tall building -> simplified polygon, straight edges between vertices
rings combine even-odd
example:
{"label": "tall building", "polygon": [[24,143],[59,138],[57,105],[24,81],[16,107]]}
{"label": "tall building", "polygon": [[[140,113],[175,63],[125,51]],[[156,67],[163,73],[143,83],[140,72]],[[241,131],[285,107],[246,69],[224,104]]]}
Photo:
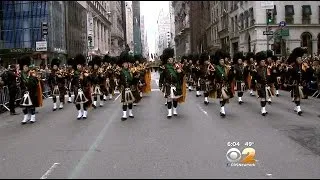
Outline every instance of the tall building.
{"label": "tall building", "polygon": [[[64,1],[0,1],[0,16],[1,22],[0,27],[1,31],[0,36],[0,57],[5,63],[26,54],[32,55],[36,65],[45,62],[47,63],[47,58],[51,59],[54,57],[59,57],[63,62],[66,58],[65,26],[65,10]],[[36,52],[36,42],[41,41],[43,50],[47,49],[47,51],[40,52]]]}
{"label": "tall building", "polygon": [[205,51],[208,51],[208,34],[208,27],[210,23],[210,1],[190,1],[190,15],[191,35],[191,51],[195,53],[201,53]]}
{"label": "tall building", "polygon": [[[292,1],[273,1],[274,5],[272,10],[270,11],[271,15],[270,23],[268,31],[273,31],[275,34],[267,36],[262,32],[267,31],[267,13],[263,6],[264,1],[226,1],[227,4],[219,3],[219,22],[221,25],[218,30],[218,31],[222,48],[226,43],[230,48],[231,55],[232,54],[237,51],[250,52],[256,52],[269,49],[273,49],[275,54],[285,56],[289,54],[294,48],[302,46],[307,47],[310,54],[320,52],[320,34],[318,28],[320,16],[319,8],[320,2],[318,1],[297,1],[293,3]],[[281,29],[279,25],[283,20],[285,25],[286,26]],[[229,30],[222,34],[227,27]],[[268,43],[270,47],[266,47]],[[269,41],[267,42],[267,37]]]}
{"label": "tall building", "polygon": [[174,38],[176,50],[176,55],[177,57],[185,55],[191,54],[191,43],[190,22],[190,5],[191,1],[172,1],[172,6],[174,10],[174,14],[175,34]]}
{"label": "tall building", "polygon": [[125,20],[126,24],[126,43],[129,47],[132,52],[134,52],[134,47],[133,30],[133,16],[132,1],[127,1],[125,2],[126,4],[126,22]]}
{"label": "tall building", "polygon": [[170,46],[171,39],[170,24],[170,18],[169,13],[165,13],[162,8],[158,16],[158,22],[157,20],[158,28],[158,35],[157,50],[157,54],[159,54],[161,55],[164,49]]}
{"label": "tall building", "polygon": [[142,54],[141,34],[140,23],[140,1],[132,1],[133,15],[133,27],[134,45],[134,54]]}
{"label": "tall building", "polygon": [[119,56],[121,52],[125,49],[126,41],[126,34],[125,19],[126,21],[125,12],[125,2],[121,1],[110,1],[112,5],[112,17],[111,36],[111,51],[110,55],[113,56]]}
{"label": "tall building", "polygon": [[170,47],[174,49],[175,53],[174,53],[176,56],[176,50],[174,38],[175,36],[175,24],[174,19],[175,21],[174,14],[174,9],[172,5],[174,3],[170,2],[169,5],[169,9],[170,25]]}
{"label": "tall building", "polygon": [[113,12],[111,10],[111,1],[86,1],[87,3],[87,21],[88,53],[89,58],[93,55],[99,55],[101,56],[109,53],[111,48],[111,27],[112,23],[111,18]]}
{"label": "tall building", "polygon": [[87,6],[86,1],[67,1],[65,2],[66,10],[66,45],[67,53],[68,57],[74,57],[76,54],[81,53],[85,55],[87,55],[88,46],[87,37],[87,9],[86,11]]}
{"label": "tall building", "polygon": [[141,37],[142,52],[141,56],[142,55],[146,54],[145,53],[145,28],[144,21],[144,17],[142,14],[140,21],[141,25],[140,23]]}

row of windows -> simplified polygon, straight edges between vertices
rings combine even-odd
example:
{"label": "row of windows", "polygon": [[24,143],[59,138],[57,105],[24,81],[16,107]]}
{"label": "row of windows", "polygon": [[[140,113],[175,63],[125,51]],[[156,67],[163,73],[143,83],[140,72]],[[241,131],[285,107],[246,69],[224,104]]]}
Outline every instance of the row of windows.
{"label": "row of windows", "polygon": [[41,40],[41,29],[22,29],[24,30],[8,31],[1,31],[1,40],[3,40],[6,42],[17,42],[24,41]]}
{"label": "row of windows", "polygon": [[11,30],[16,29],[33,28],[40,28],[42,22],[46,22],[47,20],[47,18],[45,17],[38,17],[34,18],[30,18],[20,19],[3,20],[1,24],[0,25],[2,30]]}

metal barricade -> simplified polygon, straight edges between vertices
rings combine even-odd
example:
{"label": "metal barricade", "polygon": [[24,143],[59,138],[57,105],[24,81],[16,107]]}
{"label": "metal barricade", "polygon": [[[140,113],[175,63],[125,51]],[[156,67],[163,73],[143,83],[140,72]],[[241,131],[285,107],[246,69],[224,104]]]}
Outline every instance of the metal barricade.
{"label": "metal barricade", "polygon": [[[7,105],[8,105],[9,101],[9,90],[8,86],[2,86],[4,87],[0,88],[0,108],[4,108],[5,110],[10,111],[10,110]],[[44,98],[45,99],[49,97],[51,93],[50,86],[49,88],[48,81],[46,79],[42,81],[42,86],[43,90],[42,94]],[[17,103],[17,101],[20,102],[23,96],[23,92],[22,92],[20,87],[18,85],[17,91],[16,98],[15,102]],[[1,110],[0,112],[1,114]]]}
{"label": "metal barricade", "polygon": [[3,86],[5,87],[0,88],[0,104],[1,108],[5,108],[8,112],[10,110],[7,106],[7,105],[9,102],[9,90],[7,86]]}

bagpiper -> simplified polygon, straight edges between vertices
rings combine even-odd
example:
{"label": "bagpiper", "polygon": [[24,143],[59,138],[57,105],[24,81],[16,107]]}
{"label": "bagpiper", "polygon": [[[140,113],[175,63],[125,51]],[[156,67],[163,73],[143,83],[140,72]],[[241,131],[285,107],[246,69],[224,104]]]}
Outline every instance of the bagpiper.
{"label": "bagpiper", "polygon": [[214,92],[214,71],[215,71],[214,67],[211,63],[210,60],[210,56],[206,53],[202,53],[200,57],[200,64],[202,64],[201,71],[201,76],[200,80],[201,90],[203,90],[204,98],[204,104],[207,105],[209,104],[209,97],[212,97],[209,95],[213,93],[211,92]]}
{"label": "bagpiper", "polygon": [[68,103],[72,103],[72,96],[71,92],[73,91],[71,84],[74,73],[73,64],[74,64],[73,59],[74,58],[69,58],[67,61],[67,76],[66,81],[68,82],[66,82],[68,90]]}
{"label": "bagpiper", "polygon": [[60,64],[60,60],[56,58],[53,58],[51,62],[51,72],[49,76],[48,81],[50,87],[52,91],[53,108],[53,112],[57,110],[57,96],[59,96],[59,109],[63,109],[63,106],[65,101],[66,87],[65,89],[66,79],[65,74],[62,69],[59,69]]}
{"label": "bagpiper", "polygon": [[254,76],[257,64],[255,60],[255,54],[251,52],[248,52],[246,55],[247,64],[246,69],[247,74],[246,77],[246,82],[247,86],[250,91],[250,96],[255,96],[254,91],[256,91],[255,87],[255,78]]}
{"label": "bagpiper", "polygon": [[235,53],[233,60],[234,65],[232,66],[231,71],[233,77],[235,81],[235,86],[237,91],[238,99],[238,103],[241,105],[243,102],[242,98],[245,90],[246,90],[246,79],[245,75],[247,74],[247,70],[243,62],[244,57],[242,52],[239,52]]}
{"label": "bagpiper", "polygon": [[[90,81],[89,70],[85,68],[85,64],[86,60],[85,56],[81,54],[78,54],[74,59],[74,70],[75,68],[74,77],[72,83],[73,88],[75,97],[74,102],[78,111],[77,119],[80,120],[81,118],[86,119],[88,114],[88,109],[92,102],[91,97],[91,86]],[[81,104],[83,109],[82,111],[81,109]]]}
{"label": "bagpiper", "polygon": [[98,97],[99,95],[100,100],[99,104],[101,108],[103,105],[103,95],[101,85],[104,87],[104,84],[103,84],[105,81],[104,76],[104,72],[101,66],[101,63],[102,59],[98,56],[94,56],[92,59],[93,68],[91,74],[90,72],[90,77],[91,83],[93,90],[92,94],[93,98],[93,105],[92,103],[93,108],[95,108],[97,107],[97,103]]}
{"label": "bagpiper", "polygon": [[171,118],[173,116],[171,115],[177,116],[178,114],[177,112],[178,102],[184,102],[186,87],[184,79],[184,74],[182,71],[182,67],[174,64],[173,55],[174,57],[174,50],[170,48],[166,48],[163,52],[162,57],[163,72],[160,75],[159,83],[159,87],[161,90],[163,86],[163,89],[164,95],[167,100],[167,105],[168,111],[167,118]]}
{"label": "bagpiper", "polygon": [[133,102],[135,102],[135,97],[133,93],[135,89],[135,78],[129,68],[129,63],[131,59],[131,57],[129,57],[129,53],[127,51],[123,51],[120,55],[118,62],[118,64],[122,66],[122,70],[120,72],[119,81],[119,85],[121,94],[121,98],[123,113],[121,120],[123,121],[127,120],[128,116],[127,113],[127,109],[130,118],[134,118],[133,111]]}
{"label": "bagpiper", "polygon": [[33,71],[30,66],[31,64],[31,57],[27,56],[25,56],[20,59],[19,60],[19,64],[22,69],[21,72],[21,77],[20,75],[21,80],[20,83],[21,91],[24,95],[23,94],[22,100],[20,104],[23,108],[24,117],[21,123],[25,124],[30,120],[31,124],[32,123],[36,122],[35,115],[35,111],[36,107],[41,107],[42,105],[42,91],[40,83],[36,73],[34,69]]}
{"label": "bagpiper", "polygon": [[298,47],[293,50],[288,59],[287,62],[289,66],[288,72],[289,78],[289,87],[291,87],[292,97],[293,95],[295,106],[294,111],[299,115],[303,114],[302,113],[302,112],[300,104],[301,100],[304,96],[303,91],[303,81],[304,83],[302,68],[302,56],[306,53],[306,49],[299,47]]}
{"label": "bagpiper", "polygon": [[221,106],[220,110],[220,114],[221,118],[226,116],[225,107],[226,103],[229,103],[229,99],[233,97],[233,94],[231,90],[231,80],[230,73],[231,67],[225,64],[225,59],[227,59],[227,55],[221,50],[217,50],[215,54],[215,86],[217,96],[220,100],[220,106]]}
{"label": "bagpiper", "polygon": [[263,51],[261,51],[256,54],[256,60],[258,65],[254,71],[255,74],[254,74],[256,85],[257,94],[259,99],[260,99],[261,111],[261,115],[264,116],[268,113],[266,109],[267,100],[271,99],[272,95],[270,87],[268,83],[268,68],[266,62],[266,53]]}

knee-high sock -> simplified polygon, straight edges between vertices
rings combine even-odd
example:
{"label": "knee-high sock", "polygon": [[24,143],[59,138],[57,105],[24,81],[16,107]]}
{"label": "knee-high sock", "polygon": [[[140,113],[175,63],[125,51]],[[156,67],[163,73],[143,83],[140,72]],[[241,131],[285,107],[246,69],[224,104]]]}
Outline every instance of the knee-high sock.
{"label": "knee-high sock", "polygon": [[168,101],[167,104],[168,109],[172,109],[172,101]]}
{"label": "knee-high sock", "polygon": [[133,108],[133,103],[129,103],[131,104],[128,104],[128,108],[131,109]]}
{"label": "knee-high sock", "polygon": [[81,110],[81,105],[80,104],[76,104],[76,108],[78,111]]}
{"label": "knee-high sock", "polygon": [[225,100],[221,100],[220,103],[221,108],[222,107],[225,106],[226,101]]}
{"label": "knee-high sock", "polygon": [[57,97],[55,96],[54,95],[52,99],[54,104],[55,103],[57,102]]}
{"label": "knee-high sock", "polygon": [[261,107],[265,107],[266,105],[266,101],[260,101],[260,103]]}
{"label": "knee-high sock", "polygon": [[176,108],[177,108],[178,104],[179,103],[175,100],[173,100],[173,107]]}
{"label": "knee-high sock", "polygon": [[124,103],[122,107],[123,111],[127,111],[127,105],[125,104]]}

